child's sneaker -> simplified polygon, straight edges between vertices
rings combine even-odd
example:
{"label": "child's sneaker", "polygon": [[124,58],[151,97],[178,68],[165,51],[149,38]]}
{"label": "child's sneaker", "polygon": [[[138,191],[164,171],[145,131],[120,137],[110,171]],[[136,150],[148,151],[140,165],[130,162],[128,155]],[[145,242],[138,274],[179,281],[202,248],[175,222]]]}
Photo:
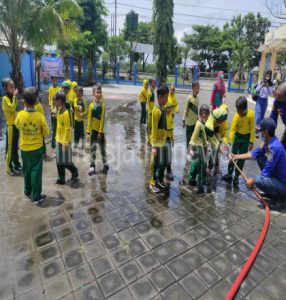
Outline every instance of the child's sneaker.
{"label": "child's sneaker", "polygon": [[90,167],[88,174],[90,176],[92,176],[96,174],[95,169],[95,167]]}
{"label": "child's sneaker", "polygon": [[79,181],[78,177],[71,177],[69,181],[70,183],[74,185],[74,184],[78,184],[79,182]]}
{"label": "child's sneaker", "polygon": [[189,180],[189,185],[190,185],[194,187],[198,186],[197,185],[197,184],[196,180]]}
{"label": "child's sneaker", "polygon": [[173,171],[171,171],[167,173],[167,178],[168,176],[169,180],[174,180],[174,176],[172,172]]}
{"label": "child's sneaker", "polygon": [[195,190],[196,194],[203,194],[204,193],[204,189],[203,185],[198,185],[196,189]]}
{"label": "child's sneaker", "polygon": [[59,185],[65,185],[66,181],[65,183],[65,180],[57,179],[56,184]]}
{"label": "child's sneaker", "polygon": [[233,175],[227,174],[223,176],[222,175],[222,180],[227,181],[225,182],[231,183],[233,179],[232,176]]}
{"label": "child's sneaker", "polygon": [[39,199],[35,201],[32,202],[36,205],[42,204],[41,203],[42,201],[47,198],[47,196],[43,194],[41,195],[40,195]]}
{"label": "child's sneaker", "polygon": [[233,186],[237,187],[239,184],[239,177],[235,176],[233,180]]}
{"label": "child's sneaker", "polygon": [[167,185],[162,181],[158,181],[157,184],[160,189],[166,189],[167,187]]}
{"label": "child's sneaker", "polygon": [[156,185],[150,184],[149,186],[150,190],[154,193],[159,193],[160,191],[160,190]]}
{"label": "child's sneaker", "polygon": [[103,174],[107,174],[109,169],[109,165],[107,164],[105,164],[103,168]]}

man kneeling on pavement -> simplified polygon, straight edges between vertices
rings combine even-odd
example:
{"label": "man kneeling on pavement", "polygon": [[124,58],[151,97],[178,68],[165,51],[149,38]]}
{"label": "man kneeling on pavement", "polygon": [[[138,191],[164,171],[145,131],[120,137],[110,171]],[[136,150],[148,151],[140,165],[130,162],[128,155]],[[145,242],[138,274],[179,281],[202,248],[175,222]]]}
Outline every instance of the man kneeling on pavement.
{"label": "man kneeling on pavement", "polygon": [[250,152],[245,154],[235,155],[231,154],[231,158],[235,160],[248,160],[252,159],[256,160],[261,170],[261,175],[256,177],[256,179],[249,178],[247,181],[247,185],[251,190],[254,186],[262,191],[264,195],[269,196],[275,203],[279,202],[281,205],[281,200],[286,197],[286,153],[283,146],[276,136],[275,137],[276,124],[273,119],[267,118],[262,120],[260,125],[261,129],[261,135],[264,142],[261,146]]}

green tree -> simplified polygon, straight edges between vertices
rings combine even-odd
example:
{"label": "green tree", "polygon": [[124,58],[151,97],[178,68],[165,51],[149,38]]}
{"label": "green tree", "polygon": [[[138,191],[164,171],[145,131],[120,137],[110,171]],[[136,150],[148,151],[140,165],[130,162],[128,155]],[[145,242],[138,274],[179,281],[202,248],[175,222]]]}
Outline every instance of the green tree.
{"label": "green tree", "polygon": [[174,61],[174,57],[175,53],[174,48],[175,48],[174,41],[173,17],[174,5],[173,0],[154,0],[153,5],[153,12],[154,34],[153,38],[154,40],[154,53],[156,60],[156,70],[157,76],[159,80],[159,84],[166,82],[168,73],[168,66],[172,65]]}
{"label": "green tree", "polygon": [[206,68],[211,70],[218,69],[225,69],[226,65],[227,56],[221,51],[221,47],[223,43],[223,38],[221,30],[218,27],[210,25],[193,25],[193,34],[185,34],[183,40],[185,44],[191,46],[196,52],[193,58],[199,61],[202,69]]}
{"label": "green tree", "polygon": [[77,27],[74,18],[78,17],[82,15],[82,10],[74,0],[61,0],[57,1],[49,0],[44,0],[40,1],[34,0],[30,1],[26,0],[0,0],[0,30],[8,42],[8,47],[3,47],[8,55],[11,62],[12,68],[11,76],[14,80],[17,86],[21,89],[23,85],[23,81],[21,71],[21,62],[25,44],[39,48],[39,45],[50,44],[58,40],[63,36],[72,35],[77,31]]}
{"label": "green tree", "polygon": [[112,36],[114,37],[110,37],[108,41],[107,51],[109,55],[111,65],[113,69],[113,73],[114,79],[116,76],[116,65],[117,61],[121,61],[125,58],[123,57],[127,55],[130,53],[130,47],[127,43],[123,38],[122,36]]}

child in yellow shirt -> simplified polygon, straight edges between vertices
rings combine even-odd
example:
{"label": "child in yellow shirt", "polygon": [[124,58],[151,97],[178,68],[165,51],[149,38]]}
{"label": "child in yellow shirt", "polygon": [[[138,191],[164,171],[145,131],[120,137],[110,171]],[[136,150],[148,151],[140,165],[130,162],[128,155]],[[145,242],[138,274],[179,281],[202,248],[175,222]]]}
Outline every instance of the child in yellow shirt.
{"label": "child in yellow shirt", "polygon": [[140,125],[146,124],[146,114],[147,116],[146,108],[148,93],[148,81],[146,78],[143,83],[143,85],[142,89],[141,89],[139,94],[139,98],[141,105],[141,110]]}
{"label": "child in yellow shirt", "polygon": [[150,139],[152,128],[152,112],[155,105],[155,98],[156,80],[154,79],[149,79],[149,88],[147,96],[147,144],[150,145]]}
{"label": "child in yellow shirt", "polygon": [[45,118],[43,114],[35,110],[36,96],[36,89],[32,87],[30,88],[26,88],[23,95],[25,108],[21,111],[18,114],[15,121],[15,125],[20,132],[20,146],[23,163],[24,183],[24,192],[27,197],[31,198],[34,204],[38,204],[47,197],[41,194],[42,190],[42,177],[43,155],[44,148],[43,147],[43,141],[44,137],[49,135],[49,129]]}
{"label": "child in yellow shirt", "polygon": [[58,178],[56,184],[62,185],[66,183],[65,176],[65,169],[67,169],[71,172],[72,176],[69,182],[73,185],[78,183],[78,170],[72,161],[71,136],[71,132],[72,128],[71,124],[70,113],[66,108],[66,95],[62,92],[58,92],[55,96],[56,102],[57,112],[58,110],[57,117],[57,123],[56,144],[56,148],[57,154],[56,158],[57,162]]}
{"label": "child in yellow shirt", "polygon": [[79,143],[80,138],[82,141],[82,149],[84,149],[85,141],[84,123],[85,117],[87,114],[87,104],[86,100],[83,99],[83,88],[78,86],[76,89],[76,97],[77,97],[74,102],[74,140],[75,146],[73,147],[77,148]]}
{"label": "child in yellow shirt", "polygon": [[51,114],[51,118],[52,134],[51,144],[52,152],[52,156],[55,157],[56,157],[56,143],[55,139],[56,133],[56,124],[57,126],[56,119],[56,110],[55,101],[54,97],[56,93],[60,90],[60,87],[58,85],[58,78],[55,76],[51,76],[51,84],[53,84],[49,87],[48,94],[49,106]]}
{"label": "child in yellow shirt", "polygon": [[14,83],[11,78],[7,78],[2,82],[5,93],[5,96],[3,96],[2,101],[2,107],[6,121],[7,128],[6,135],[6,172],[10,175],[15,177],[16,173],[22,171],[21,165],[19,161],[18,147],[19,137],[19,131],[15,125],[15,121],[17,114],[16,107],[17,109],[17,99],[18,91],[15,87]]}
{"label": "child in yellow shirt", "polygon": [[[247,99],[244,97],[239,97],[236,101],[236,107],[237,111],[233,118],[230,130],[229,137],[229,142],[231,145],[233,155],[234,154],[243,154],[248,152],[252,150],[255,139],[255,121],[254,112],[248,108]],[[230,183],[233,181],[233,186],[238,186],[239,182],[239,171],[235,168],[235,175],[233,179],[234,165],[230,160],[228,167],[228,174],[224,175],[222,179]],[[237,163],[240,169],[242,170],[244,165],[244,160],[238,160]]]}
{"label": "child in yellow shirt", "polygon": [[96,152],[97,144],[99,145],[103,163],[104,167],[103,168],[103,173],[107,174],[109,167],[107,163],[106,152],[106,143],[104,131],[105,113],[105,105],[102,101],[102,92],[101,85],[95,85],[93,88],[93,102],[90,104],[88,112],[88,124],[87,126],[88,142],[90,142],[90,168],[88,174],[91,176],[96,173],[95,160],[96,162]]}
{"label": "child in yellow shirt", "polygon": [[167,102],[169,90],[166,85],[162,85],[157,89],[158,105],[159,106],[155,105],[152,114],[152,120],[151,143],[152,147],[151,166],[151,171],[150,190],[154,193],[160,192],[160,189],[164,189],[167,187],[164,181],[164,174],[167,164],[169,163],[168,158],[168,146],[166,142],[166,137],[167,133],[166,126],[166,110],[165,106]]}

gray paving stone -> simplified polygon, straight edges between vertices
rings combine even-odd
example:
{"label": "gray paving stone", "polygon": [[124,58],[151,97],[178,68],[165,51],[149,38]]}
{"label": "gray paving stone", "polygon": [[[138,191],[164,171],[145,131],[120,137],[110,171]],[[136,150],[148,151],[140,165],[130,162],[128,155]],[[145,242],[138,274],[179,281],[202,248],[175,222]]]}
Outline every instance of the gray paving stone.
{"label": "gray paving stone", "polygon": [[67,219],[63,216],[58,216],[52,220],[51,223],[52,227],[55,228],[61,226],[62,226],[67,223]]}
{"label": "gray paving stone", "polygon": [[173,238],[167,242],[167,245],[178,255],[179,255],[189,250],[189,246],[183,239],[177,238]]}
{"label": "gray paving stone", "polygon": [[149,252],[141,256],[137,259],[138,261],[138,262],[145,273],[146,274],[150,272],[154,269],[158,267],[160,264],[159,260],[157,259],[155,255],[152,254],[152,252]]}
{"label": "gray paving stone", "polygon": [[246,258],[241,255],[239,251],[235,250],[235,246],[233,249],[231,248],[222,253],[229,261],[231,263],[234,265],[239,266],[245,263],[246,259]]}
{"label": "gray paving stone", "polygon": [[112,222],[111,223],[114,228],[116,232],[118,232],[124,229],[125,229],[130,226],[129,222],[125,219],[123,219],[123,218]]}
{"label": "gray paving stone", "polygon": [[80,244],[76,236],[70,236],[64,240],[58,243],[58,244],[60,248],[61,253],[64,254],[68,252],[72,251],[79,248],[80,246]]}
{"label": "gray paving stone", "polygon": [[211,289],[210,289],[208,293],[204,294],[201,298],[202,299],[207,300],[219,300],[224,299],[228,292],[231,287],[231,284],[225,280],[223,280],[219,282]]}
{"label": "gray paving stone", "polygon": [[34,269],[28,272],[24,271],[19,272],[15,280],[14,290],[17,295],[23,294],[24,293],[31,289],[35,288],[40,285],[40,274],[38,269]]}
{"label": "gray paving stone", "polygon": [[51,260],[53,260],[60,256],[60,252],[57,245],[56,244],[52,244],[42,248],[39,251],[39,260],[40,264],[45,263]]}
{"label": "gray paving stone", "polygon": [[217,255],[218,251],[211,246],[208,242],[209,241],[204,241],[206,242],[203,242],[194,247],[197,251],[204,259],[208,260],[212,258]]}
{"label": "gray paving stone", "polygon": [[219,255],[217,256],[209,261],[209,262],[214,269],[222,276],[224,277],[231,273],[235,267],[232,263],[230,263],[223,255]]}
{"label": "gray paving stone", "polygon": [[91,262],[91,267],[96,277],[97,278],[102,276],[114,269],[114,267],[110,260],[108,256],[104,256]]}
{"label": "gray paving stone", "polygon": [[113,221],[121,218],[122,216],[119,210],[117,209],[116,209],[109,211],[105,212],[105,217],[108,219],[106,220]]}
{"label": "gray paving stone", "polygon": [[168,246],[167,244],[164,244],[158,247],[153,250],[154,255],[163,263],[164,263],[169,260],[176,255],[175,251]]}
{"label": "gray paving stone", "polygon": [[130,227],[128,228],[127,228],[119,232],[119,236],[121,240],[124,240],[131,241],[137,238],[138,236],[134,229]]}
{"label": "gray paving stone", "polygon": [[141,239],[138,239],[131,241],[129,245],[131,253],[134,257],[136,257],[141,255],[147,251],[147,249],[145,245],[144,244]]}
{"label": "gray paving stone", "polygon": [[109,297],[110,295],[114,294],[122,288],[124,287],[123,281],[117,271],[112,271],[112,272],[99,279],[99,285],[101,288],[105,297]]}
{"label": "gray paving stone", "polygon": [[143,276],[144,274],[138,264],[137,264],[135,260],[133,260],[122,266],[118,269],[126,285],[128,285]]}
{"label": "gray paving stone", "polygon": [[124,289],[112,296],[113,297],[107,298],[110,300],[133,300],[132,296],[131,295],[127,288]]}
{"label": "gray paving stone", "polygon": [[[17,296],[17,300],[45,300],[46,298],[45,294],[43,292],[43,286],[40,286],[34,289],[30,290],[27,292],[21,295]],[[11,299],[13,299],[12,297]]]}
{"label": "gray paving stone", "polygon": [[185,262],[190,272],[197,268],[201,265],[203,264],[204,260],[199,254],[198,252],[197,252],[193,249],[191,249],[191,250],[179,257]]}
{"label": "gray paving stone", "polygon": [[188,294],[185,291],[178,283],[174,284],[165,290],[162,294],[162,298],[165,300],[189,300],[190,298]]}
{"label": "gray paving stone", "polygon": [[108,251],[109,250],[113,250],[117,248],[120,244],[120,242],[116,234],[115,234],[105,237],[102,239],[104,244]]}
{"label": "gray paving stone", "polygon": [[47,296],[49,300],[50,299],[56,300],[62,298],[67,295],[71,293],[72,289],[71,288],[68,280],[67,275],[63,275],[59,277],[57,277],[55,278],[45,284],[45,288],[47,292]]}
{"label": "gray paving stone", "polygon": [[86,231],[88,232],[84,232],[79,235],[79,238],[82,243],[86,244],[94,242],[96,239],[96,238],[95,234],[91,231]]}
{"label": "gray paving stone", "polygon": [[162,266],[158,268],[151,272],[149,276],[150,280],[157,290],[159,292],[161,291],[172,284],[175,280],[174,278],[169,271]]}
{"label": "gray paving stone", "polygon": [[51,243],[54,241],[54,237],[51,231],[48,231],[48,232],[40,234],[40,235],[36,237],[36,243],[38,247],[41,247]]}
{"label": "gray paving stone", "polygon": [[102,242],[98,241],[94,242],[85,246],[85,247],[83,250],[84,254],[86,255],[87,259],[89,262],[95,259],[105,255],[106,252],[105,247],[104,247]]}
{"label": "gray paving stone", "polygon": [[177,280],[181,279],[183,277],[191,271],[189,268],[187,263],[180,257],[176,257],[167,263],[166,266],[167,268],[170,272],[176,279]]}
{"label": "gray paving stone", "polygon": [[82,288],[75,292],[76,299],[79,300],[103,300],[104,298],[96,282],[94,282],[89,285]]}
{"label": "gray paving stone", "polygon": [[139,235],[144,235],[150,232],[151,228],[150,224],[147,222],[141,222],[143,223],[136,224],[134,227],[136,231]]}
{"label": "gray paving stone", "polygon": [[120,265],[124,264],[129,261],[133,258],[131,253],[129,249],[124,249],[120,248],[110,253],[111,258],[114,265],[117,267],[122,266]]}
{"label": "gray paving stone", "polygon": [[246,299],[249,300],[258,300],[256,299],[263,300],[274,300],[276,299],[272,298],[272,294],[265,290],[264,286],[260,285],[258,285],[247,297]]}
{"label": "gray paving stone", "polygon": [[132,226],[139,223],[143,222],[146,219],[138,212],[134,212],[136,213],[129,214],[126,218],[130,225],[132,225]]}
{"label": "gray paving stone", "polygon": [[182,235],[181,237],[184,241],[188,243],[190,247],[194,247],[195,246],[203,241],[203,238],[193,230],[190,231]]}
{"label": "gray paving stone", "polygon": [[65,227],[61,227],[54,232],[57,240],[58,241],[62,240],[73,234],[73,230],[71,226],[63,226]]}
{"label": "gray paving stone", "polygon": [[75,250],[68,253],[64,256],[64,263],[67,269],[70,270],[75,268],[78,267],[84,263],[84,259],[80,251],[76,250]]}
{"label": "gray paving stone", "polygon": [[46,264],[41,266],[40,269],[41,276],[43,280],[44,281],[49,280],[62,274],[65,272],[64,266],[61,258],[58,258]]}
{"label": "gray paving stone", "polygon": [[111,224],[107,222],[102,222],[104,223],[100,223],[95,226],[94,229],[95,232],[98,237],[98,238],[102,238],[106,236],[111,235],[114,231],[114,230]]}
{"label": "gray paving stone", "polygon": [[210,237],[212,238],[208,239],[209,244],[214,248],[219,251],[223,251],[224,250],[229,246],[221,237],[216,236],[214,237]]}
{"label": "gray paving stone", "polygon": [[152,249],[162,244],[163,243],[163,239],[162,239],[161,235],[160,235],[154,231],[144,236],[143,239],[150,249]]}
{"label": "gray paving stone", "polygon": [[150,282],[146,277],[143,278],[138,280],[134,283],[129,286],[129,289],[134,299],[150,299],[154,298],[157,293],[156,291]]}
{"label": "gray paving stone", "polygon": [[222,279],[222,277],[207,263],[204,264],[194,271],[194,275],[195,273],[203,282],[208,288],[210,288],[216,284],[216,283]]}
{"label": "gray paving stone", "polygon": [[204,225],[200,225],[198,226],[194,229],[194,233],[195,232],[200,235],[203,239],[206,239],[215,234],[214,232],[205,226]]}
{"label": "gray paving stone", "polygon": [[179,235],[181,235],[185,233],[190,229],[180,221],[178,222],[176,222],[170,225],[170,226],[173,230],[175,232]]}
{"label": "gray paving stone", "polygon": [[75,291],[92,282],[95,280],[93,273],[92,273],[88,264],[85,264],[69,272],[68,275],[73,291]]}
{"label": "gray paving stone", "polygon": [[193,299],[195,299],[199,297],[204,293],[206,292],[208,288],[207,288],[199,278],[192,273],[188,275],[180,281],[180,285],[182,285],[182,286],[191,297]]}

